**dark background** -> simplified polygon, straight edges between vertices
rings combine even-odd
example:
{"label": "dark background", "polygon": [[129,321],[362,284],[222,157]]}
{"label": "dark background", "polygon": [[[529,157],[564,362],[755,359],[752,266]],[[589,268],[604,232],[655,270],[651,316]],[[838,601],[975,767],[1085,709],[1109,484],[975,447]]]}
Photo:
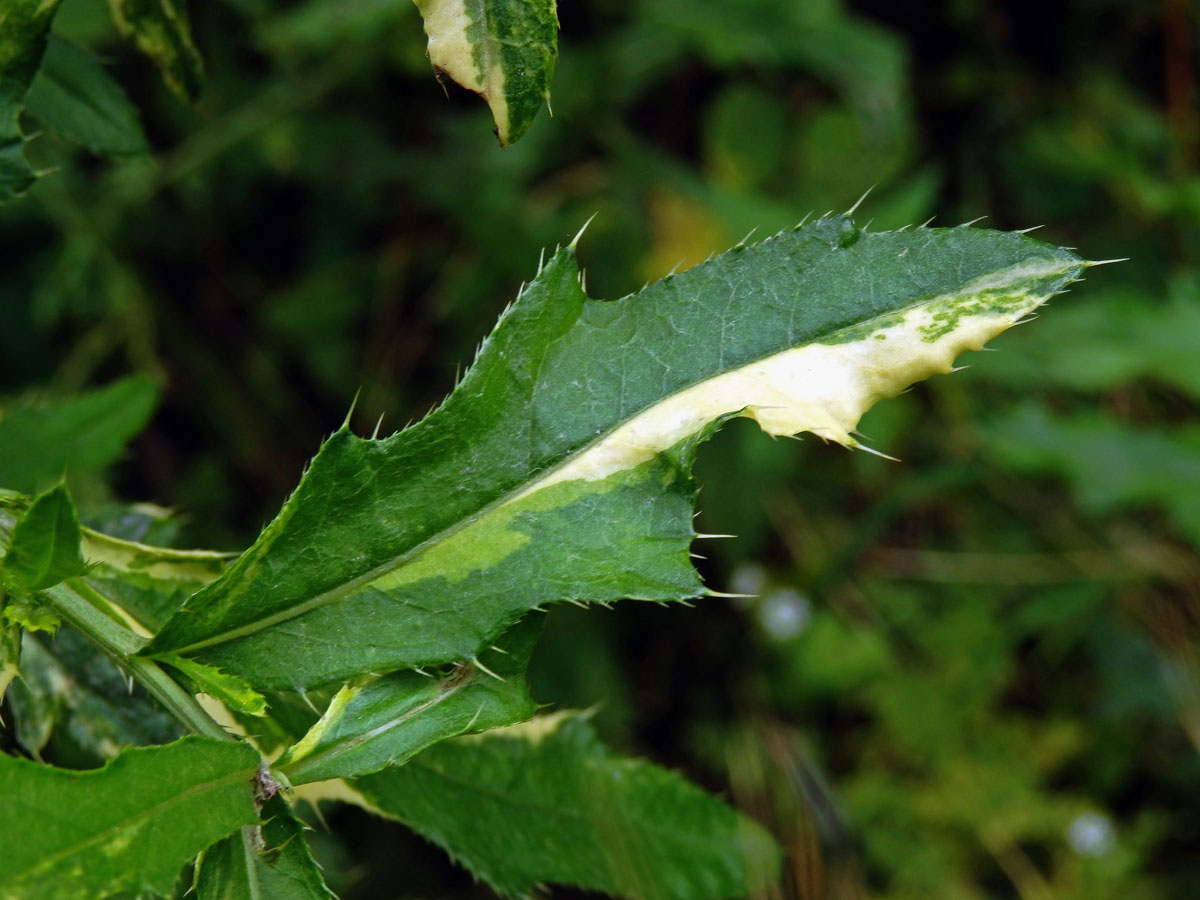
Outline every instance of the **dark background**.
{"label": "dark background", "polygon": [[[844,211],[872,187],[857,215],[879,229],[923,222],[1029,228],[1092,259],[1128,257],[1052,303],[1034,324],[1005,335],[956,376],[936,378],[870,412],[861,429],[899,464],[807,440],[772,441],[747,422],[732,422],[700,455],[700,530],[739,535],[698,547],[710,585],[757,599],[554,612],[533,670],[535,697],[563,707],[601,704],[596,720],[612,745],[680,769],[768,824],[790,851],[785,897],[1181,899],[1200,896],[1200,597],[1200,279],[1196,9],[1188,0],[898,3],[813,0],[565,0],[553,107],[514,148],[498,149],[483,102],[431,76],[418,14],[409,0],[236,0],[192,4],[193,28],[209,74],[200,107],[185,107],[114,33],[102,2],[65,0],[55,30],[100,52],[140,109],[154,159],[102,162],[44,133],[29,147],[40,166],[59,170],[0,213],[0,397],[54,399],[139,371],[165,386],[159,412],[114,470],[72,485],[86,510],[120,497],[175,508],[183,544],[239,550],[275,512],[319,444],[351,408],[359,433],[399,428],[438,402],[540,256],[597,214],[579,248],[592,296],[615,297],[756,232],[763,237],[811,212]],[[315,837],[331,885],[347,899],[483,894],[430,848],[358,812],[329,810],[335,833]]]}

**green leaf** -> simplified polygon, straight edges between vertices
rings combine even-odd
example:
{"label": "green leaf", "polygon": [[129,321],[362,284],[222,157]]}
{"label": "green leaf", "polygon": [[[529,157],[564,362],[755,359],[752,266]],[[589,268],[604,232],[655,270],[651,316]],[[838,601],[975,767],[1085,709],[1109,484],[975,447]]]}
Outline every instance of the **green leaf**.
{"label": "green leaf", "polygon": [[32,493],[60,479],[66,470],[102,469],[117,458],[130,438],[140,431],[158,403],[159,390],[153,381],[143,376],[132,376],[114,382],[104,388],[84,393],[72,399],[35,405],[28,402],[10,407],[0,416],[0,486]]}
{"label": "green leaf", "polygon": [[34,900],[99,900],[120,892],[169,893],[181,867],[202,850],[239,827],[257,822],[252,781],[258,770],[259,757],[249,745],[198,737],[187,737],[167,746],[129,749],[97,771],[66,770],[0,755],[0,892],[0,896]]}
{"label": "green leaf", "polygon": [[48,34],[59,0],[8,0],[0,12],[0,203],[25,192],[37,177],[24,155],[25,137],[19,125],[19,118],[27,92],[42,60]]}
{"label": "green leaf", "polygon": [[203,61],[193,41],[185,7],[182,0],[109,0],[109,5],[117,30],[160,69],[165,82],[179,97],[188,102],[195,102],[199,97],[203,83]]}
{"label": "green leaf", "polygon": [[743,246],[620,301],[591,301],[581,289],[573,245],[555,254],[502,319],[455,392],[425,420],[385,440],[363,440],[343,428],[326,442],[278,517],[223,577],[188,600],[143,652],[177,652],[241,675],[260,688],[304,688],[362,675],[471,658],[528,610],[558,601],[676,600],[704,593],[689,559],[695,487],[689,473],[695,449],[723,419],[740,414],[754,419],[771,435],[812,434],[855,447],[851,432],[866,408],[934,372],[948,372],[960,351],[982,345],[1079,277],[1087,262],[1025,236],[963,228],[873,233],[836,216],[782,233],[757,245]]}
{"label": "green leaf", "polygon": [[118,754],[125,746],[167,743],[182,736],[179,724],[136,683],[130,686],[129,677],[97,646],[66,625],[51,636],[24,634],[21,653],[21,678],[10,687],[9,696],[18,744],[33,756],[45,752],[61,764],[84,768],[100,764]]}
{"label": "green leaf", "polygon": [[51,607],[36,597],[13,596],[8,598],[4,605],[0,622],[19,626],[30,631],[47,631],[52,632],[60,626],[61,620]]}
{"label": "green leaf", "polygon": [[464,87],[481,95],[490,107],[502,147],[511,144],[524,134],[543,104],[549,102],[550,86],[557,59],[557,29],[556,0],[414,0],[423,17],[430,61],[437,71],[445,74]]}
{"label": "green leaf", "polygon": [[1053,416],[1043,406],[1027,403],[983,427],[987,451],[1002,461],[1005,466],[1029,473],[1050,472],[1066,480],[1081,508],[1094,515],[1111,514],[1123,509],[1147,506],[1163,510],[1173,525],[1196,546],[1200,547],[1200,428],[1191,423],[1171,428],[1157,428],[1143,425],[1133,430],[1126,422],[1095,414]]}
{"label": "green leaf", "polygon": [[266,700],[244,680],[213,667],[202,664],[190,659],[169,654],[162,657],[162,661],[184,673],[193,683],[196,692],[206,693],[238,712],[251,716],[260,717],[266,715]]}
{"label": "green leaf", "polygon": [[274,765],[294,784],[370,773],[403,762],[440,740],[469,732],[478,732],[530,718],[537,709],[525,686],[525,672],[544,617],[535,613],[504,634],[475,664],[464,664],[438,679],[412,671],[394,673],[361,686],[346,686],[335,696],[324,716],[302,740],[288,750]]}
{"label": "green leaf", "polygon": [[263,804],[262,848],[255,847],[244,831],[225,839],[202,854],[195,881],[198,900],[337,900],[326,886],[304,840],[302,823],[296,818],[285,800],[277,795]]}
{"label": "green leaf", "polygon": [[375,809],[406,824],[444,849],[496,890],[511,896],[527,894],[544,882],[568,884],[639,900],[688,900],[744,896],[767,886],[778,875],[779,853],[774,841],[763,829],[674,773],[641,761],[616,757],[602,748],[584,717],[560,714],[474,737],[445,741],[408,763],[351,782]]}
{"label": "green leaf", "polygon": [[183,550],[157,546],[126,540],[85,528],[83,532],[83,551],[90,565],[100,566],[126,579],[148,585],[176,584],[197,585],[207,584],[219,577],[236,554],[204,550]]}
{"label": "green leaf", "polygon": [[89,566],[88,582],[99,592],[130,615],[151,632],[156,631],[189,595],[211,582],[223,572],[235,554],[201,550],[181,550],[154,546],[121,539],[84,527],[83,532],[82,553]]}
{"label": "green leaf", "polygon": [[116,157],[144,155],[148,149],[137,112],[121,87],[112,79],[96,57],[83,48],[51,34],[41,68],[27,95],[25,109],[51,130],[97,154]]}
{"label": "green leaf", "polygon": [[18,590],[30,593],[44,590],[66,579],[83,574],[87,570],[80,551],[81,533],[76,511],[66,487],[61,484],[38,498],[16,525],[6,555],[0,563],[0,581]]}

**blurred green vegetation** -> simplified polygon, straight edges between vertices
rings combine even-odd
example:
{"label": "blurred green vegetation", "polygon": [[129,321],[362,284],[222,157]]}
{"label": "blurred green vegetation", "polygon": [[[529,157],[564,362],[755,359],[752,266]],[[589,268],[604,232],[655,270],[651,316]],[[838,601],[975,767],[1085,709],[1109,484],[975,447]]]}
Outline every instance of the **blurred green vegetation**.
{"label": "blurred green vegetation", "polygon": [[[553,107],[514,148],[498,150],[485,104],[431,77],[418,16],[409,0],[235,0],[191,6],[208,80],[198,107],[183,106],[117,37],[99,0],[65,0],[54,26],[65,48],[90,47],[135,102],[153,155],[106,162],[73,147],[55,128],[54,85],[33,85],[29,153],[44,176],[24,199],[0,208],[0,449],[7,420],[74,403],[97,409],[118,390],[135,393],[118,422],[22,480],[54,481],[64,465],[88,521],[137,537],[148,529],[186,544],[238,550],[276,510],[319,443],[350,409],[361,434],[421,417],[446,391],[545,248],[567,240],[597,212],[579,250],[592,296],[615,297],[731,244],[756,227],[763,236],[810,213],[844,209],[873,186],[859,213],[877,228],[976,219],[998,228],[1045,226],[1044,237],[1096,259],[1127,257],[1001,340],[954,377],[937,378],[875,409],[860,430],[901,464],[819,443],[768,440],[747,422],[733,422],[701,453],[701,530],[738,536],[698,547],[711,585],[755,598],[668,609],[626,603],[613,612],[555,609],[534,666],[534,695],[548,704],[602,707],[596,721],[612,743],[684,770],[772,827],[790,854],[780,898],[1148,899],[1200,897],[1200,220],[1195,10],[1187,1],[921,4],[872,0],[576,0],[564,3]],[[398,829],[344,810],[317,843],[332,887],[352,898],[482,895],[482,889]],[[106,679],[79,681],[80,704],[31,687],[15,696],[72,707],[57,752],[75,762]],[[159,394],[158,410],[115,467],[108,464]],[[123,512],[117,499],[175,507],[181,534],[150,506]],[[137,380],[82,396],[129,374]]]}

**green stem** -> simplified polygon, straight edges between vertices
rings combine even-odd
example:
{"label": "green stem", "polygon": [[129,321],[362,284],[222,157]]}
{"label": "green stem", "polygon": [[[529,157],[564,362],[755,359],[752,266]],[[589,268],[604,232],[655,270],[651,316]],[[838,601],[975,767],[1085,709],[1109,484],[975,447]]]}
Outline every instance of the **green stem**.
{"label": "green stem", "polygon": [[61,618],[96,643],[181,722],[195,733],[224,740],[235,740],[203,708],[193,696],[183,688],[154,661],[133,655],[145,645],[146,641],[117,622],[94,601],[106,601],[84,584],[71,580],[48,589],[44,595]]}
{"label": "green stem", "polygon": [[[99,646],[166,708],[175,718],[196,734],[226,740],[236,740],[208,714],[193,696],[183,688],[155,662],[135,655],[147,641],[121,624],[110,603],[82,579],[71,579],[47,589],[41,595],[62,619]],[[17,519],[7,510],[0,507],[0,547],[6,547]]]}

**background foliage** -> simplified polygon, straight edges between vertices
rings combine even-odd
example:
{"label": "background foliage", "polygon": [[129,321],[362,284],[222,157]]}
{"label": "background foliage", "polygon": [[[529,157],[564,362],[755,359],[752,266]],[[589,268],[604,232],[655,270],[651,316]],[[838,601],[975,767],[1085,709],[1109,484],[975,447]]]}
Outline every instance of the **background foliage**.
{"label": "background foliage", "polygon": [[[184,106],[116,35],[103,4],[65,0],[55,22],[59,55],[90,47],[135,102],[152,158],[124,132],[117,164],[76,149],[55,126],[53,84],[34,82],[28,119],[34,168],[56,171],[0,212],[0,392],[5,417],[30,415],[133,372],[142,376],[80,399],[97,419],[116,398],[123,417],[93,434],[68,477],[85,520],[136,537],[241,549],[284,499],[322,437],[340,424],[356,390],[355,429],[397,428],[439,400],[545,247],[568,239],[597,211],[580,251],[592,296],[614,297],[732,243],[756,226],[766,234],[811,212],[845,208],[875,184],[861,214],[883,229],[936,216],[945,225],[985,215],[997,229],[1046,225],[1046,239],[1079,247],[1088,258],[1132,257],[1093,280],[1086,303],[1067,295],[956,377],[935,379],[872,411],[861,429],[900,464],[819,444],[766,440],[750,422],[733,422],[700,454],[701,530],[739,535],[703,546],[709,584],[757,599],[704,602],[697,612],[632,604],[608,613],[555,608],[533,665],[534,698],[567,707],[603,703],[593,721],[610,744],[682,769],[773,828],[790,852],[783,897],[1190,898],[1200,893],[1200,655],[1200,431],[1194,418],[1200,393],[1200,187],[1193,17],[1185,0],[1148,5],[1086,0],[1046,4],[840,2],[836,0],[577,0],[565,4],[552,107],[513,148],[497,150],[486,106],[451,86],[448,99],[430,74],[418,15],[409,0],[227,0],[190,10],[207,75],[198,106]],[[330,807],[338,835],[315,839],[331,885],[345,898],[484,894],[425,845],[352,810]],[[130,736],[96,734],[116,682],[82,664],[65,696],[18,680],[4,702],[62,706],[40,745],[49,761],[86,766]],[[118,726],[153,739],[170,726],[152,715]],[[34,491],[62,470],[50,463],[11,486]],[[117,500],[143,499],[180,510],[176,520]],[[157,409],[121,461],[108,465],[155,405]]]}

